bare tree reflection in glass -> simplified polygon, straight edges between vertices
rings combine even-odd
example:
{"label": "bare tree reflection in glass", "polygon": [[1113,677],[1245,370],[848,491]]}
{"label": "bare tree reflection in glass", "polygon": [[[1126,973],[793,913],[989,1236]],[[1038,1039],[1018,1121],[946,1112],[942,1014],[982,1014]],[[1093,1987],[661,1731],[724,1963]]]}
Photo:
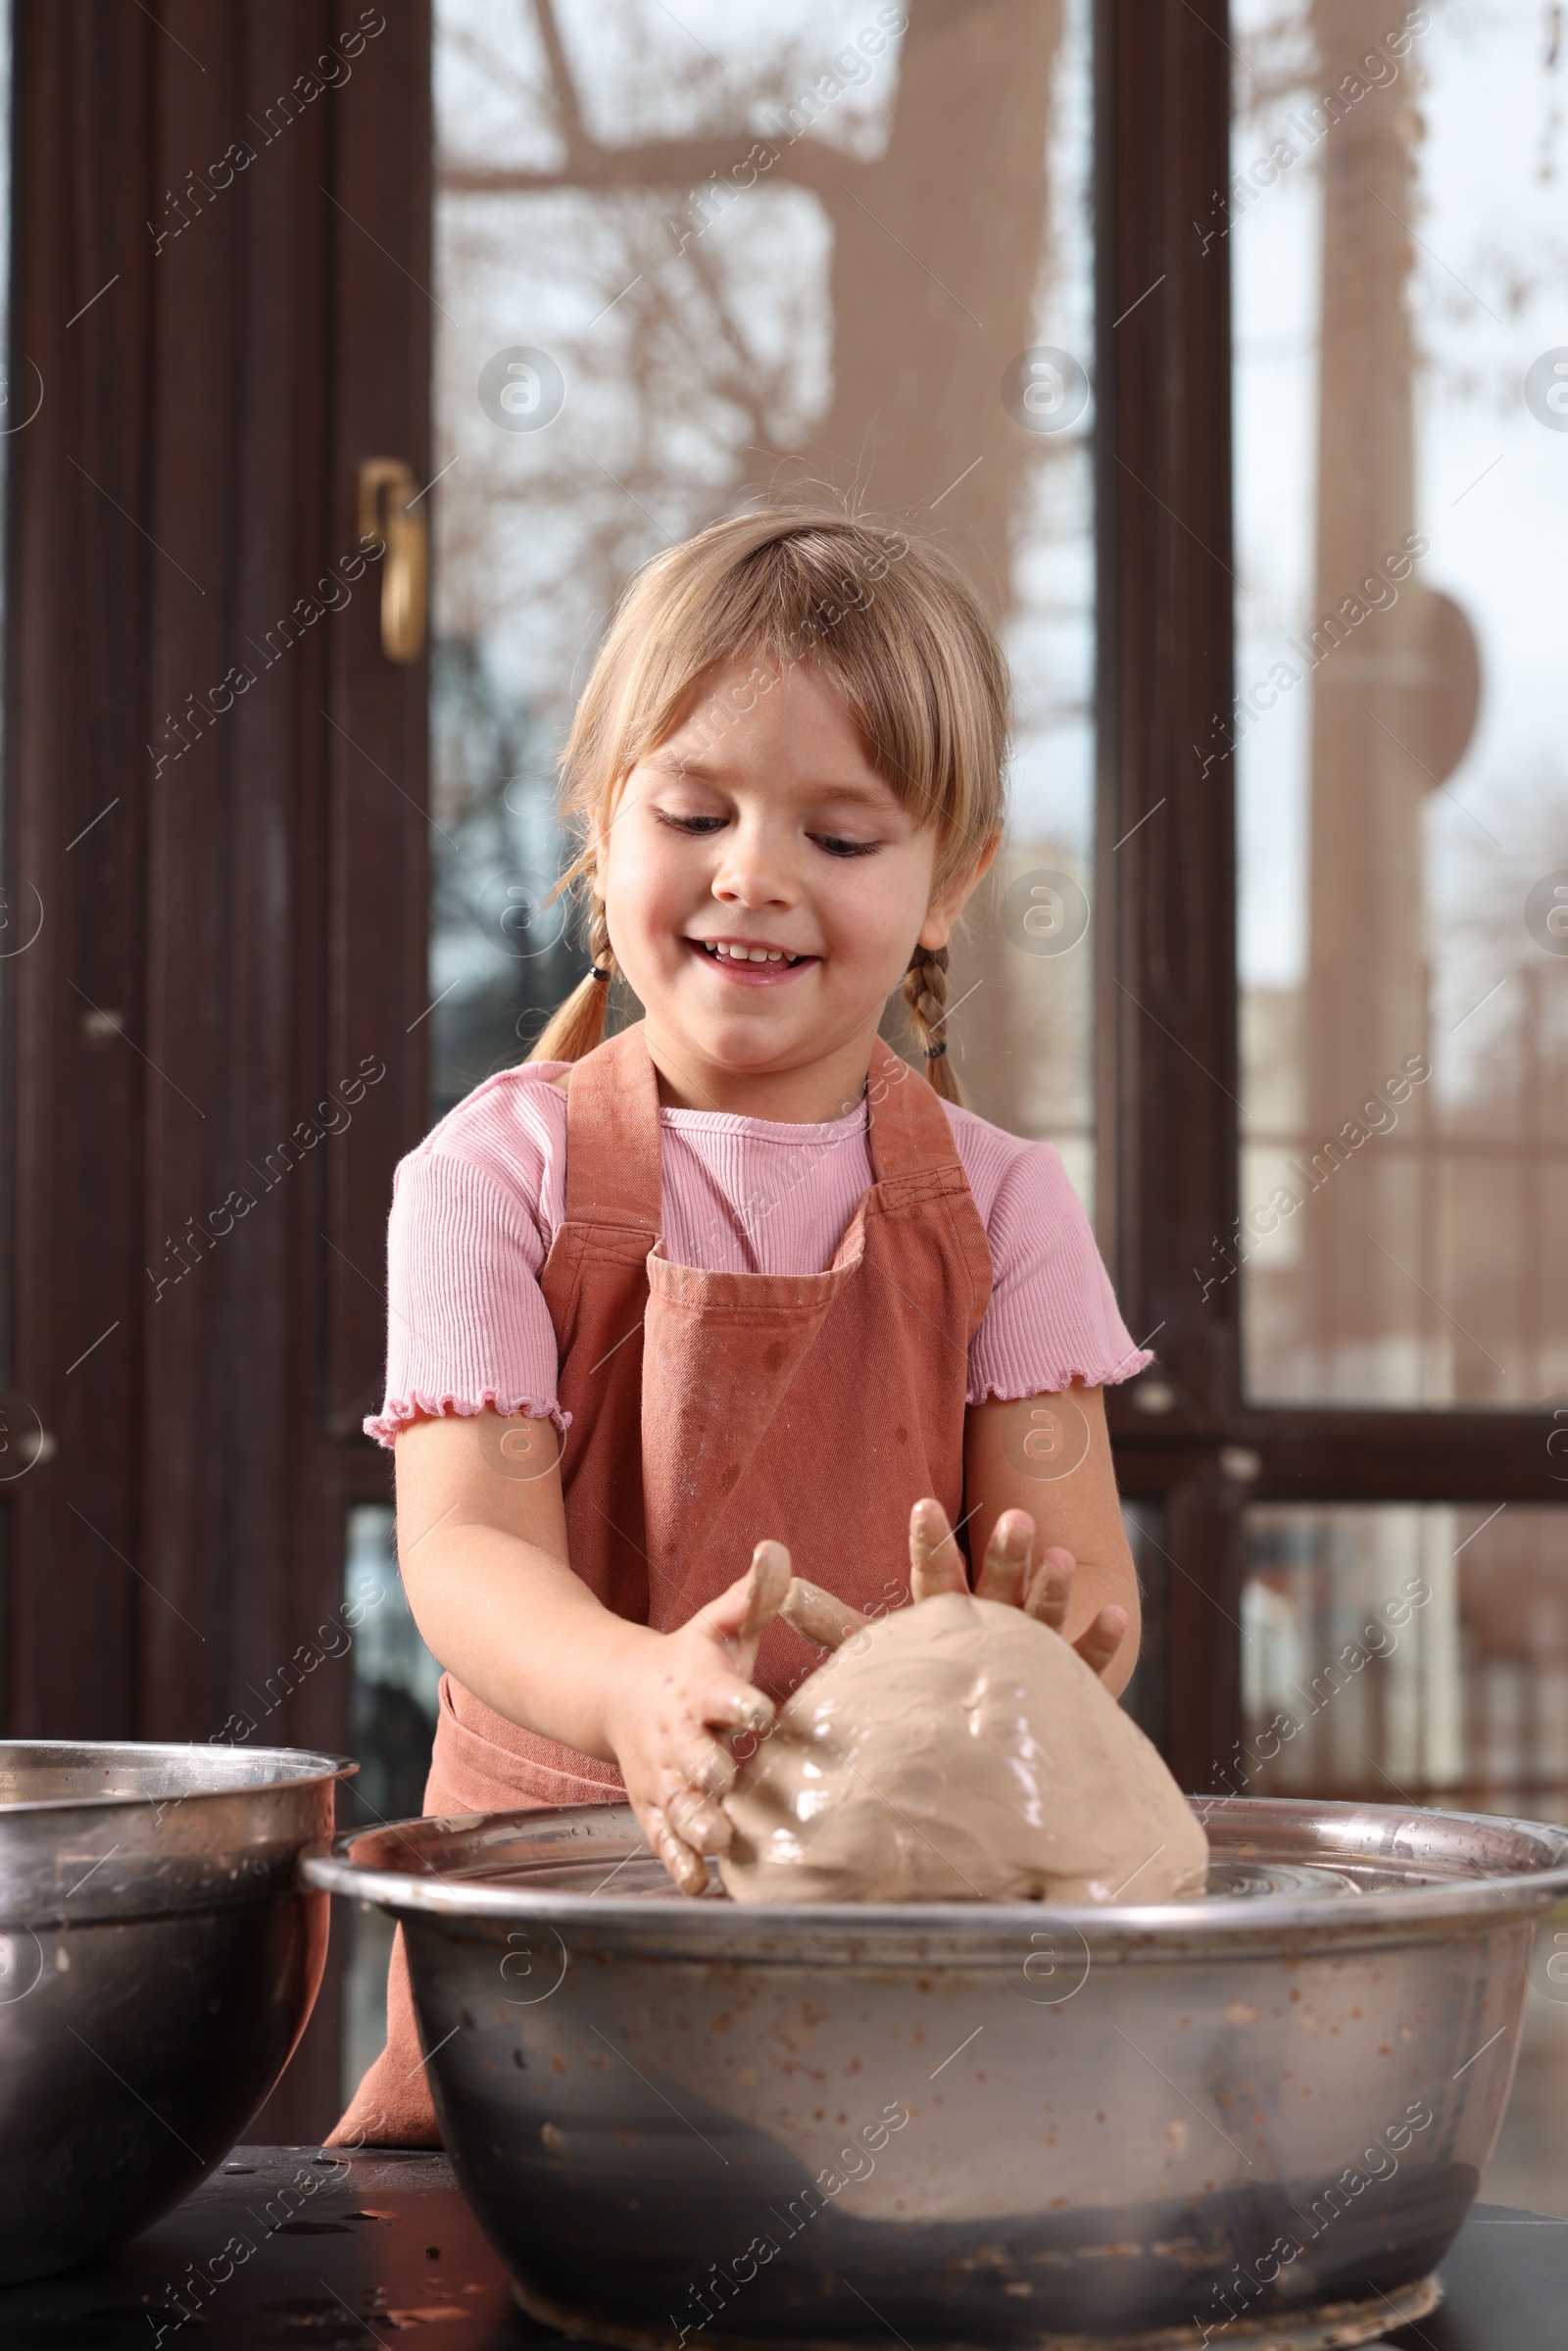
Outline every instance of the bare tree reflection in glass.
{"label": "bare tree reflection in glass", "polygon": [[[1016,844],[1004,874],[1062,867],[1092,895],[1090,411],[1058,434],[1019,424],[1002,393],[1017,356],[1044,342],[1090,354],[1088,21],[1078,0],[911,0],[907,10],[828,0],[665,11],[443,0],[437,11],[438,319],[438,632],[468,651],[445,667],[438,689],[438,816],[454,836],[496,815],[442,744],[484,731],[483,710],[511,698],[518,773],[511,798],[547,822],[549,759],[607,612],[630,571],[660,548],[749,497],[829,491],[942,535],[1005,622],[1020,688]],[[992,905],[972,920],[954,971],[955,1046],[972,1101],[991,1117],[1058,1140],[1086,1196],[1092,1187],[1088,955],[1046,959],[1011,946]],[[475,1025],[472,913],[460,888],[438,898],[431,996],[457,983],[435,1018],[447,1101],[537,1033],[527,1013],[566,986],[568,942],[536,970],[494,979],[496,1012]],[[512,345],[547,352],[565,379],[562,411],[540,430],[499,429],[474,394],[484,365]],[[508,985],[522,1024],[514,1046],[498,1014]]]}
{"label": "bare tree reflection in glass", "polygon": [[1555,321],[1550,289],[1561,280],[1559,44],[1533,0],[1479,13],[1439,1],[1375,17],[1353,0],[1240,0],[1236,172],[1218,225],[1233,241],[1236,281],[1240,687],[1236,726],[1243,854],[1244,1224],[1229,1252],[1243,1261],[1248,1385],[1255,1396],[1388,1404],[1524,1403],[1568,1392],[1568,1237],[1546,1204],[1568,1162],[1568,958],[1545,951],[1525,918],[1532,887],[1564,857],[1568,779],[1557,745],[1553,612],[1565,583],[1546,514],[1568,522],[1558,441],[1530,407],[1526,386]]}

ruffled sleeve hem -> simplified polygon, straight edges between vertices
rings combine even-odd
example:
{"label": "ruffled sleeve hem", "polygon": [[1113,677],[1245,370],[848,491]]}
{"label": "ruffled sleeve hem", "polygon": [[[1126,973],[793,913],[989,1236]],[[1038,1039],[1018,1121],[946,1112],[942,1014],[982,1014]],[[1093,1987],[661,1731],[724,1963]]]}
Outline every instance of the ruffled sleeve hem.
{"label": "ruffled sleeve hem", "polygon": [[1088,1387],[1114,1386],[1134,1377],[1154,1361],[1152,1349],[1134,1347],[1110,1362],[1086,1362],[1047,1370],[1030,1384],[1020,1385],[1017,1377],[984,1379],[978,1392],[967,1395],[966,1403],[972,1407],[991,1400],[1015,1401],[1031,1396],[1060,1393],[1076,1382]]}
{"label": "ruffled sleeve hem", "polygon": [[365,1433],[389,1448],[400,1432],[417,1419],[452,1416],[473,1417],[490,1408],[503,1418],[520,1414],[533,1419],[549,1419],[564,1438],[573,1417],[556,1402],[484,1387],[475,1397],[445,1392],[438,1394],[416,1389],[409,1397],[387,1397],[382,1412],[362,1422]]}

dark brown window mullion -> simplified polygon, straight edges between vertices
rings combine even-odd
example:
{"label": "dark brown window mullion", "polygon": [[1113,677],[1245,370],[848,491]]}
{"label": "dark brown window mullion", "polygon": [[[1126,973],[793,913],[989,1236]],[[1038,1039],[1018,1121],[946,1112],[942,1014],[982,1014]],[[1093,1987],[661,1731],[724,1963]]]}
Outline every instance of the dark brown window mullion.
{"label": "dark brown window mullion", "polygon": [[1194,754],[1233,694],[1228,283],[1222,256],[1205,256],[1191,221],[1203,218],[1227,171],[1230,64],[1222,0],[1100,0],[1097,16],[1101,656],[1102,1099],[1108,1147],[1102,1153],[1118,1289],[1133,1337],[1155,1347],[1161,1373],[1112,1395],[1112,1427],[1123,1492],[1163,1501],[1165,1713],[1170,1760],[1185,1786],[1208,1788],[1240,1726],[1241,1486],[1225,1472],[1239,1384],[1235,1288],[1200,1306],[1191,1271],[1236,1215],[1238,1093],[1234,974],[1234,825],[1229,768]]}

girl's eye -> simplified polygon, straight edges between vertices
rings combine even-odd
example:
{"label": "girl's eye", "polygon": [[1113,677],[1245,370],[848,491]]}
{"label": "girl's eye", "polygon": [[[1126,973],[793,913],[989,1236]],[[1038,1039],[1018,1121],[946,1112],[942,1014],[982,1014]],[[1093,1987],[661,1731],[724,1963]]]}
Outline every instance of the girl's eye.
{"label": "girl's eye", "polygon": [[694,835],[705,835],[721,828],[726,821],[725,817],[714,815],[686,815],[656,809],[657,820],[671,829]]}
{"label": "girl's eye", "polygon": [[874,841],[855,841],[829,835],[810,836],[818,847],[831,856],[839,857],[854,857],[866,856],[874,853],[880,845]]}

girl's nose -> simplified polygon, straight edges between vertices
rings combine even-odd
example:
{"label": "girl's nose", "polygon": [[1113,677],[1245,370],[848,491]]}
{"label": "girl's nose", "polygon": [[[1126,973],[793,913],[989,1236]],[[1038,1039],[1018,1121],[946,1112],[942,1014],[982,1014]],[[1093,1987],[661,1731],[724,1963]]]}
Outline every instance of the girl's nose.
{"label": "girl's nose", "polygon": [[718,902],[754,907],[792,905],[799,893],[786,845],[762,828],[741,827],[724,837],[724,850],[712,878],[712,894]]}

